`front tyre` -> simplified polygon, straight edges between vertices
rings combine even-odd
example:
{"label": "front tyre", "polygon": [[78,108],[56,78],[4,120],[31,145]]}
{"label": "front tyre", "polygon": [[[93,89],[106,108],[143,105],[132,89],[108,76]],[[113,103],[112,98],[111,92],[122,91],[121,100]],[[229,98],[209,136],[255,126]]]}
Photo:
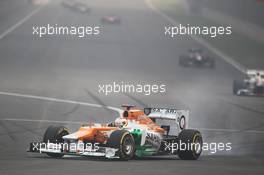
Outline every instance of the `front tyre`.
{"label": "front tyre", "polygon": [[[52,125],[48,127],[43,137],[43,142],[46,143],[54,143],[58,144],[63,143],[63,139],[62,137],[69,134],[69,132],[67,128],[63,126],[52,126]],[[63,157],[63,154],[53,153],[47,153],[48,156],[53,157],[59,158]]]}
{"label": "front tyre", "polygon": [[134,155],[135,151],[135,142],[133,137],[128,131],[124,130],[117,130],[112,132],[108,140],[107,145],[109,147],[118,149],[117,154],[121,160],[127,160],[131,159]]}
{"label": "front tyre", "polygon": [[246,88],[245,87],[245,83],[243,81],[239,80],[234,80],[233,83],[233,94],[236,95],[241,95],[243,94],[239,94],[239,90]]}
{"label": "front tyre", "polygon": [[179,138],[179,142],[178,157],[179,155],[180,159],[187,160],[197,160],[199,157],[202,151],[203,142],[201,133],[198,131],[196,130],[186,129],[181,131],[178,138]]}

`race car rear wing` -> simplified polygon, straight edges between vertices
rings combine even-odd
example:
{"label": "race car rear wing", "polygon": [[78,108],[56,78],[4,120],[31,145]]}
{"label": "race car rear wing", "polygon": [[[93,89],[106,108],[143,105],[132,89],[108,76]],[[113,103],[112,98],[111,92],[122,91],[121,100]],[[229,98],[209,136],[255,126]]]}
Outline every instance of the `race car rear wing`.
{"label": "race car rear wing", "polygon": [[156,119],[165,120],[174,120],[176,125],[177,130],[180,131],[180,130],[188,128],[189,114],[189,110],[167,109],[169,108],[144,108],[144,113],[150,118],[156,120]]}
{"label": "race car rear wing", "polygon": [[247,75],[256,75],[258,73],[263,75],[264,74],[264,70],[250,69],[249,68],[246,72]]}
{"label": "race car rear wing", "polygon": [[179,117],[183,116],[188,117],[189,115],[189,111],[187,110],[170,109],[167,108],[144,108],[144,113],[151,118],[167,119],[172,120],[178,119],[176,118]]}

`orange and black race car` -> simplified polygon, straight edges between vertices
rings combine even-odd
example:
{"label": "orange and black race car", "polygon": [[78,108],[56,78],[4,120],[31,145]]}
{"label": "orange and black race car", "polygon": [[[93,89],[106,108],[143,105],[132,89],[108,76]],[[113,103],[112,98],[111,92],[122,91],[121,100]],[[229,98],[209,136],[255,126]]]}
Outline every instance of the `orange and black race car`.
{"label": "orange and black race car", "polygon": [[68,129],[63,126],[50,126],[45,133],[42,142],[34,142],[30,143],[29,152],[33,152],[44,153],[52,157],[63,157],[63,155],[92,156],[97,156],[109,158],[117,158],[127,160],[135,157],[139,157],[157,155],[177,155],[182,159],[194,160],[198,159],[202,151],[202,147],[203,141],[200,132],[196,130],[188,129],[188,125],[189,111],[163,108],[145,108],[144,111],[130,105],[122,105],[125,109],[122,115],[113,122],[105,124],[100,124],[92,123],[81,126],[77,132],[70,133]]}

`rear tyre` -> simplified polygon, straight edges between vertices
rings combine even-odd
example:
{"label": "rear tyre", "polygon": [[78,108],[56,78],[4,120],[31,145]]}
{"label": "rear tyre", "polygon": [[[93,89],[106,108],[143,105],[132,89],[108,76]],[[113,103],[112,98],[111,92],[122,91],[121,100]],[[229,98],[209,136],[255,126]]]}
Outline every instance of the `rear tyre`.
{"label": "rear tyre", "polygon": [[240,80],[234,80],[233,83],[233,94],[236,95],[241,95],[237,92],[241,89],[244,88],[244,82]]}
{"label": "rear tyre", "polygon": [[108,140],[107,145],[109,147],[118,149],[117,154],[117,156],[119,156],[121,160],[128,160],[132,158],[133,158],[135,151],[135,142],[133,137],[128,131],[124,130],[117,130],[113,132],[112,132]]}
{"label": "rear tyre", "polygon": [[[200,132],[196,130],[186,129],[181,131],[178,138],[179,138],[179,145],[178,156],[183,160],[197,160],[199,157],[202,151],[203,142],[202,137]],[[184,145],[186,146],[183,146]]]}
{"label": "rear tyre", "polygon": [[[69,134],[69,132],[67,128],[63,126],[52,126],[52,125],[48,127],[43,137],[43,142],[46,143],[55,143],[59,144],[64,142],[63,141],[62,137]],[[47,153],[48,156],[53,157],[59,158],[63,157],[63,154],[53,153]]]}

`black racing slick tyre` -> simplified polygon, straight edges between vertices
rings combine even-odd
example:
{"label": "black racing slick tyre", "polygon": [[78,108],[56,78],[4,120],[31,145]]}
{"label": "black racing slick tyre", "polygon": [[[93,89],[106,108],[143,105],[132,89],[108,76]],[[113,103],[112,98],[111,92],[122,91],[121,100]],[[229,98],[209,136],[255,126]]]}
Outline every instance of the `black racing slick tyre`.
{"label": "black racing slick tyre", "polygon": [[[63,143],[63,141],[62,137],[69,134],[69,132],[67,128],[63,126],[52,126],[52,125],[48,127],[43,137],[43,142],[46,143],[55,143],[60,144],[58,143]],[[53,157],[59,158],[63,157],[63,154],[53,153],[47,153],[48,156]]]}
{"label": "black racing slick tyre", "polygon": [[133,137],[128,131],[124,130],[117,130],[112,132],[107,142],[107,146],[109,147],[118,149],[117,154],[121,160],[128,160],[134,157],[135,149],[135,142]]}
{"label": "black racing slick tyre", "polygon": [[185,160],[196,160],[199,158],[202,151],[203,142],[202,137],[200,132],[196,130],[186,129],[181,131],[178,138],[179,138],[179,142],[178,155],[180,159]]}
{"label": "black racing slick tyre", "polygon": [[238,89],[238,82],[239,81],[235,80],[233,82],[233,94],[236,95],[237,95]]}
{"label": "black racing slick tyre", "polygon": [[238,91],[241,89],[245,88],[244,82],[240,80],[234,80],[233,83],[233,94],[236,95],[241,95],[237,93],[239,92]]}

